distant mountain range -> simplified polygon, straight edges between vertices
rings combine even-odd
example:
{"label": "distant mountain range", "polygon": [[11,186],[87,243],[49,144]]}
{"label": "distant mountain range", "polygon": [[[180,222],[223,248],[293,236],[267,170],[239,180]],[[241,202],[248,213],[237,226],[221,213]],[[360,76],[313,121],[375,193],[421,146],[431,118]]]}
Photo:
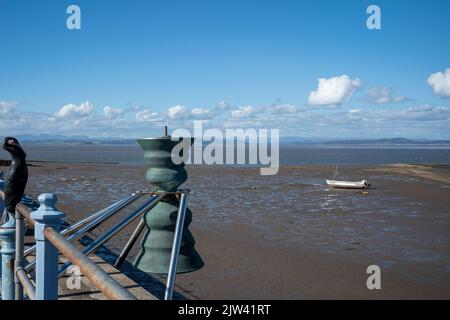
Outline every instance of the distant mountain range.
{"label": "distant mountain range", "polygon": [[316,139],[300,139],[294,137],[286,139],[285,143],[298,144],[309,144],[332,145],[450,145],[450,140],[414,140],[402,137],[396,138],[369,139]]}
{"label": "distant mountain range", "polygon": [[18,140],[26,144],[65,144],[88,145],[104,144],[115,145],[121,145],[132,144],[136,143],[136,139],[128,139],[107,137],[93,138],[82,135],[76,136],[50,135],[51,134],[42,134],[38,135],[21,135],[17,136]]}
{"label": "distant mountain range", "polygon": [[[348,146],[353,145],[357,146],[364,145],[384,145],[388,146],[399,145],[450,145],[450,140],[415,140],[401,137],[393,138],[371,139],[344,139],[322,138],[281,137],[281,144],[302,145],[344,145]],[[22,142],[28,144],[64,144],[87,145],[98,145],[102,144],[115,145],[127,145],[136,144],[136,139],[128,139],[109,137],[93,138],[82,135],[76,136],[70,136],[43,134],[39,135],[21,135],[16,137]]]}

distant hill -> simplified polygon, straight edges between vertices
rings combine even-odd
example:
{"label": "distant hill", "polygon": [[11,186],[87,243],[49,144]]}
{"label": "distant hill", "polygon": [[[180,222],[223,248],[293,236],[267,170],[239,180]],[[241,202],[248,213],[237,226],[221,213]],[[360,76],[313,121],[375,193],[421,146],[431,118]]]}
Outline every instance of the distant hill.
{"label": "distant hill", "polygon": [[20,135],[16,137],[23,143],[28,144],[63,144],[86,145],[96,145],[100,144],[115,145],[120,145],[135,144],[137,140],[133,139],[113,138],[109,137],[95,138],[91,138],[83,135],[77,136],[49,135],[51,134],[43,134],[39,135]]}
{"label": "distant hill", "polygon": [[450,145],[450,140],[415,140],[404,138],[384,138],[382,139],[362,139],[342,140],[326,141],[325,144],[330,144],[351,145]]}
{"label": "distant hill", "polygon": [[[402,137],[375,139],[343,139],[321,138],[284,137],[280,137],[280,144],[303,145],[318,145],[329,146],[333,145],[352,146],[361,146],[365,145],[370,146],[393,146],[397,145],[401,146],[414,145],[426,145],[430,146],[434,145],[443,146],[450,146],[450,140],[415,140]],[[132,145],[136,144],[136,139],[129,139],[110,137],[93,138],[82,135],[76,136],[69,136],[45,134],[38,135],[20,135],[16,137],[25,144],[61,144],[84,145]]]}
{"label": "distant hill", "polygon": [[302,144],[327,145],[352,145],[356,146],[365,145],[386,145],[384,146],[393,145],[433,145],[450,145],[450,140],[414,140],[402,137],[394,138],[370,139],[341,139],[343,140],[336,139],[316,139],[318,140],[310,139],[296,139],[294,137],[283,140],[286,143]]}

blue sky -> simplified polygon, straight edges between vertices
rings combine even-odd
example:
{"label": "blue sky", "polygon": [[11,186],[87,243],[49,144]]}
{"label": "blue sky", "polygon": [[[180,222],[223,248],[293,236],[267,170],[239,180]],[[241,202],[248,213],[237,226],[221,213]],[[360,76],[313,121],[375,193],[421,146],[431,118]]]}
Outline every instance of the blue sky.
{"label": "blue sky", "polygon": [[[212,127],[247,127],[280,128],[283,136],[347,138],[404,136],[413,138],[450,139],[450,70],[450,36],[450,1],[357,1],[256,1],[250,0],[182,1],[48,0],[42,1],[0,0],[0,134],[51,133],[55,134],[126,137],[148,136],[160,133],[160,125],[169,124],[171,128],[190,127],[194,119],[206,121],[205,125]],[[371,3],[381,7],[382,30],[369,30],[366,26],[366,9]],[[81,7],[81,30],[66,29],[67,8],[71,3]]]}

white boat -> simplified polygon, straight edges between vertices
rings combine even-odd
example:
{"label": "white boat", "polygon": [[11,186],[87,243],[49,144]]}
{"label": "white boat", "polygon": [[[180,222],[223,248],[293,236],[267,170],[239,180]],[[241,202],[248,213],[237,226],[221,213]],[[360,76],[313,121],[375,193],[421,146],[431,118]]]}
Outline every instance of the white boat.
{"label": "white boat", "polygon": [[333,188],[337,188],[356,189],[364,189],[370,187],[370,183],[366,180],[363,180],[358,182],[342,181],[330,180],[326,179],[327,185]]}

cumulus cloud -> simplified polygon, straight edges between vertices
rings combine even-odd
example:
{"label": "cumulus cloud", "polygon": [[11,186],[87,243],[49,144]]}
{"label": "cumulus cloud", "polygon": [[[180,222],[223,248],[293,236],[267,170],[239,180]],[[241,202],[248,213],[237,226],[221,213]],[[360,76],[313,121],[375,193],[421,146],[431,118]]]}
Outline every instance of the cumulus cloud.
{"label": "cumulus cloud", "polygon": [[79,117],[83,117],[88,115],[92,113],[93,107],[94,106],[87,101],[83,102],[79,105],[71,104],[64,105],[59,111],[55,113],[55,117],[61,119],[66,118]]}
{"label": "cumulus cloud", "polygon": [[135,117],[138,122],[155,122],[162,121],[161,117],[160,117],[159,113],[155,112],[150,109],[144,109],[144,110],[137,112]]}
{"label": "cumulus cloud", "polygon": [[233,118],[242,118],[250,116],[253,113],[254,109],[252,106],[240,106],[236,109],[231,111],[231,114]]}
{"label": "cumulus cloud", "polygon": [[221,101],[219,101],[216,106],[217,109],[225,110],[230,108],[230,107],[229,103],[223,100]]}
{"label": "cumulus cloud", "polygon": [[113,119],[119,117],[124,114],[125,110],[117,108],[114,108],[109,106],[105,106],[103,109],[103,113],[106,119]]}
{"label": "cumulus cloud", "polygon": [[266,109],[264,110],[272,114],[281,115],[288,114],[286,115],[298,113],[300,110],[297,106],[286,104],[281,104],[276,103],[268,105]]}
{"label": "cumulus cloud", "polygon": [[[219,110],[215,104],[209,108],[191,108],[178,105],[162,110],[154,110],[148,107],[135,110],[128,108],[121,109],[106,107],[95,112],[89,108],[70,108],[62,113],[66,116],[58,118],[53,114],[22,111],[18,112],[13,109],[8,113],[0,116],[0,133],[16,135],[48,133],[49,134],[60,134],[68,136],[83,134],[94,137],[124,137],[131,138],[160,135],[162,125],[169,124],[171,129],[178,128],[190,128],[194,119],[209,120],[205,123],[210,128],[281,128],[286,135],[323,136],[372,136],[375,131],[382,131],[387,136],[395,134],[410,137],[410,133],[424,137],[445,136],[450,134],[450,108],[441,106],[423,105],[392,108],[381,105],[377,108],[354,108],[322,109],[279,103],[261,105],[227,106],[226,110]],[[107,115],[121,114],[117,118],[109,119]]]}
{"label": "cumulus cloud", "polygon": [[209,109],[195,108],[191,110],[191,114],[196,117],[202,117],[207,116],[209,115],[211,111]]}
{"label": "cumulus cloud", "polygon": [[178,119],[184,117],[188,114],[188,111],[186,107],[181,105],[176,105],[167,109],[167,114],[170,119]]}
{"label": "cumulus cloud", "polygon": [[400,103],[409,100],[406,96],[394,96],[392,88],[388,87],[374,87],[366,91],[366,101],[377,104]]}
{"label": "cumulus cloud", "polygon": [[12,111],[16,107],[16,103],[14,102],[4,101],[0,101],[0,114],[3,115],[8,113]]}
{"label": "cumulus cloud", "polygon": [[405,119],[409,120],[424,121],[433,121],[450,120],[450,109],[446,107],[434,106],[426,104],[427,105],[422,105],[406,109],[403,113],[405,115]]}
{"label": "cumulus cloud", "polygon": [[390,123],[391,124],[395,122],[409,122],[425,123],[431,121],[446,121],[450,120],[450,109],[445,107],[426,105],[420,105],[403,109],[393,110],[369,109],[371,110],[353,109],[347,113],[352,117],[351,119],[367,120],[369,121]]}
{"label": "cumulus cloud", "polygon": [[438,72],[431,74],[427,80],[427,82],[432,88],[435,94],[444,98],[450,98],[450,68],[449,68],[444,72]]}
{"label": "cumulus cloud", "polygon": [[362,81],[358,79],[352,79],[346,75],[334,77],[328,79],[322,78],[318,79],[318,85],[317,89],[311,92],[308,99],[308,104],[312,106],[323,106],[340,105],[344,102],[350,99],[353,95],[362,85]]}

